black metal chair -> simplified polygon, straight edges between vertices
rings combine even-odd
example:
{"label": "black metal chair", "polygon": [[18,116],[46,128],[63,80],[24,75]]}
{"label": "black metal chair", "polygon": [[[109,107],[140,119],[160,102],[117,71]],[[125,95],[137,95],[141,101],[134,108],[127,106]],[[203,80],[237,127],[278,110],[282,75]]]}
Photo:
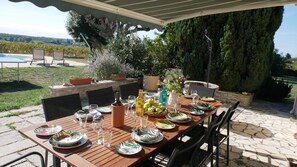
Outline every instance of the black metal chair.
{"label": "black metal chair", "polygon": [[[237,108],[239,104],[239,101],[238,101],[230,107],[229,108],[223,118],[216,131],[215,138],[214,138],[215,140],[213,144],[216,148],[215,153],[216,151],[216,166],[220,165],[219,164],[219,148],[222,143],[227,140],[227,144],[226,161],[226,165],[229,165],[229,135],[230,123],[231,119]],[[203,129],[207,129],[207,127],[205,127],[202,125],[198,125],[190,131],[185,134],[187,136],[192,137],[202,130]],[[222,132],[221,128],[225,126],[226,124],[227,126],[227,130],[226,134],[220,133]],[[216,116],[212,118],[214,119],[219,116]]]}
{"label": "black metal chair", "polygon": [[41,167],[45,167],[45,164],[44,159],[41,153],[37,152],[31,152],[29,153],[28,153],[20,157],[10,161],[2,165],[1,166],[1,167],[5,167],[14,163],[29,156],[34,155],[38,155],[40,158]]}
{"label": "black metal chair", "polygon": [[82,108],[82,107],[79,94],[74,94],[70,95],[67,95],[63,96],[53,97],[45,99],[42,99],[42,103],[44,111],[46,121],[50,121],[56,119],[68,116],[73,114],[79,110],[83,109]]}
{"label": "black metal chair", "polygon": [[120,85],[119,87],[122,100],[123,99],[128,99],[129,94],[130,95],[133,95],[137,97],[138,96],[139,86],[138,82],[134,82],[132,83],[127,84],[123,85]]}
{"label": "black metal chair", "polygon": [[197,90],[198,95],[201,97],[214,97],[215,93],[215,89],[208,88],[203,86],[203,85],[196,83],[190,83],[189,88],[189,92],[191,92],[191,90]]}
{"label": "black metal chair", "polygon": [[[229,139],[230,133],[230,123],[231,119],[235,112],[240,102],[238,101],[230,107],[226,113],[226,114],[223,118],[221,123],[218,127],[216,135],[216,139],[215,143],[216,149],[216,163],[217,167],[219,166],[219,148],[222,143],[227,140],[226,160],[226,165],[229,166],[229,151],[230,143]],[[222,132],[221,128],[226,126],[226,130],[227,130],[226,134],[222,133]]]}
{"label": "black metal chair", "polygon": [[[207,129],[201,129],[203,135],[197,134],[185,142],[180,142],[182,141],[177,140],[170,144],[170,146],[165,148],[159,154],[155,155],[152,159],[154,163],[147,161],[140,165],[141,166],[145,165],[146,166],[155,166],[157,164],[168,167],[178,167],[183,166],[196,167],[201,166],[207,162],[210,158],[211,163],[213,163],[213,145],[212,145],[214,140],[215,132],[221,121],[225,113],[223,112],[216,118],[212,121]],[[201,147],[205,142],[209,142],[207,150],[201,149]]]}
{"label": "black metal chair", "polygon": [[[49,121],[64,117],[71,115],[72,115],[79,110],[83,109],[82,108],[82,107],[79,94],[74,94],[70,95],[62,96],[48,98],[46,99],[42,99],[42,103],[45,117],[46,122],[47,121]],[[48,151],[46,151],[45,154],[45,163],[47,166],[48,160]]]}
{"label": "black metal chair", "polygon": [[106,87],[108,88],[104,88],[95,90],[87,91],[87,93],[86,91],[89,103],[90,104],[97,104],[99,106],[104,106],[109,105],[115,101],[115,98],[114,93],[112,87]]}

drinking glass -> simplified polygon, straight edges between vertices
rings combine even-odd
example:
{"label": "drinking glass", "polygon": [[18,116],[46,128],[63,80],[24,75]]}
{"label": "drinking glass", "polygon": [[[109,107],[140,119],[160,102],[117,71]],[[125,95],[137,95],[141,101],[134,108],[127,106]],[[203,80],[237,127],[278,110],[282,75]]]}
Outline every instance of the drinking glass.
{"label": "drinking glass", "polygon": [[99,128],[97,132],[97,138],[96,143],[100,145],[101,144],[103,144],[103,140],[104,132],[103,128]]}
{"label": "drinking glass", "polygon": [[130,115],[132,111],[132,107],[134,103],[135,105],[136,96],[132,95],[129,95],[128,98],[128,108]]}
{"label": "drinking glass", "polygon": [[183,94],[185,95],[189,95],[190,91],[189,93],[189,84],[185,84],[183,90]]}
{"label": "drinking glass", "polygon": [[106,147],[110,148],[112,139],[112,131],[110,130],[105,130],[103,134],[103,145]]}
{"label": "drinking glass", "polygon": [[147,115],[143,115],[140,119],[140,127],[147,127],[148,117]]}
{"label": "drinking glass", "polygon": [[92,121],[92,127],[93,131],[95,131],[100,128],[102,128],[102,122],[104,120],[100,117],[102,116],[94,115]]}
{"label": "drinking glass", "polygon": [[134,123],[132,131],[136,130],[137,128],[138,121],[139,123],[140,121],[140,116],[139,116],[136,114],[131,115],[133,116]]}

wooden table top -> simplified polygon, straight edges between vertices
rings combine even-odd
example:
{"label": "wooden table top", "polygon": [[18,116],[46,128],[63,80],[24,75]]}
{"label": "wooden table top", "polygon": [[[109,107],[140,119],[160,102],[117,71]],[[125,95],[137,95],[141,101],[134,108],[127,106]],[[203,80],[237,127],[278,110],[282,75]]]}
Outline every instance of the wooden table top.
{"label": "wooden table top", "polygon": [[[94,132],[91,127],[91,122],[88,123],[88,127],[84,129],[80,128],[76,119],[74,115],[70,116],[47,122],[42,124],[38,124],[19,130],[19,132],[40,146],[44,148],[50,152],[55,156],[65,161],[69,164],[73,166],[86,166],[90,167],[95,166],[121,166],[119,167],[127,166],[131,166],[135,165],[155,153],[161,148],[167,144],[168,142],[177,138],[188,129],[207,118],[209,116],[216,112],[216,107],[214,110],[207,112],[200,116],[189,115],[192,117],[192,121],[188,123],[180,124],[176,124],[175,128],[171,130],[160,130],[163,135],[164,135],[164,139],[160,142],[155,144],[140,144],[143,148],[142,151],[134,155],[127,156],[119,154],[115,151],[115,145],[123,141],[131,140],[131,133],[133,126],[134,121],[131,116],[125,117],[124,127],[120,128],[113,128],[111,125],[111,114],[104,114],[103,128],[112,129],[113,133],[111,147],[107,148],[102,145],[93,144],[91,148],[83,150],[77,153],[71,155],[67,157],[64,157],[66,154],[72,152],[76,149],[80,149],[85,146],[81,146],[77,148],[66,150],[59,149],[53,148],[51,144],[48,142],[48,138],[37,137],[33,130],[42,125],[58,125],[62,126],[63,130],[67,130],[78,131],[84,133],[88,136],[89,141],[87,143],[93,142],[96,140],[97,132]],[[181,105],[178,109],[184,112],[188,112],[189,106],[191,99],[181,98],[180,101]],[[153,122],[159,119],[166,119],[164,118],[149,118],[148,127],[155,128]],[[210,104],[217,107],[223,104],[219,102],[211,102]]]}

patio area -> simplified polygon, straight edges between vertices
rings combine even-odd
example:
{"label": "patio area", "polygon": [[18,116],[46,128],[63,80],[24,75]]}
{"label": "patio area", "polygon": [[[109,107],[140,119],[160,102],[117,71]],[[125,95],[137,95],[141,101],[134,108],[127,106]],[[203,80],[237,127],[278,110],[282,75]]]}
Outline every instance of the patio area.
{"label": "patio area", "polygon": [[[273,103],[255,100],[249,108],[245,108],[239,107],[234,116],[231,126],[230,143],[231,147],[230,158],[230,166],[233,167],[241,166],[258,167],[284,167],[288,166],[287,157],[297,158],[297,153],[296,149],[297,145],[297,141],[294,137],[294,135],[297,131],[297,121],[291,118],[291,115],[288,113],[292,106],[287,104]],[[32,151],[37,151],[44,154],[44,150],[31,141],[26,139],[17,132],[17,130],[32,125],[32,124],[45,122],[42,106],[40,105],[0,113],[0,148],[0,162],[5,162],[11,159]],[[17,167],[24,166],[38,166],[39,162],[37,157],[31,158],[28,160],[22,160],[16,165]],[[226,145],[223,145],[222,149],[222,153],[224,156],[226,149]],[[226,166],[222,158],[220,161],[220,166]],[[51,165],[51,155],[49,158],[49,162]],[[222,107],[218,110],[223,110],[226,108]],[[66,166],[65,162],[62,166]]]}

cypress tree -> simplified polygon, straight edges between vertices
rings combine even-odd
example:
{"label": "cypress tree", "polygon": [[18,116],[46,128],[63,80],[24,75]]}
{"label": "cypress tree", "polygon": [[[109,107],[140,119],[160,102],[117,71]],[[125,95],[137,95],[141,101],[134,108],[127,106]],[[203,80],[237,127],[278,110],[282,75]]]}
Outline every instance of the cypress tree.
{"label": "cypress tree", "polygon": [[205,80],[209,53],[206,41],[203,37],[205,29],[208,29],[208,34],[213,42],[213,49],[210,81],[219,85],[221,90],[240,91],[244,91],[253,92],[259,89],[262,85],[270,76],[270,72],[272,60],[272,55],[274,47],[273,38],[276,31],[279,27],[282,21],[283,7],[270,8],[253,10],[223,14],[199,17],[170,24],[165,30],[164,35],[168,41],[171,59],[177,58],[178,62],[174,62],[171,66],[182,66],[184,73],[194,80]]}

